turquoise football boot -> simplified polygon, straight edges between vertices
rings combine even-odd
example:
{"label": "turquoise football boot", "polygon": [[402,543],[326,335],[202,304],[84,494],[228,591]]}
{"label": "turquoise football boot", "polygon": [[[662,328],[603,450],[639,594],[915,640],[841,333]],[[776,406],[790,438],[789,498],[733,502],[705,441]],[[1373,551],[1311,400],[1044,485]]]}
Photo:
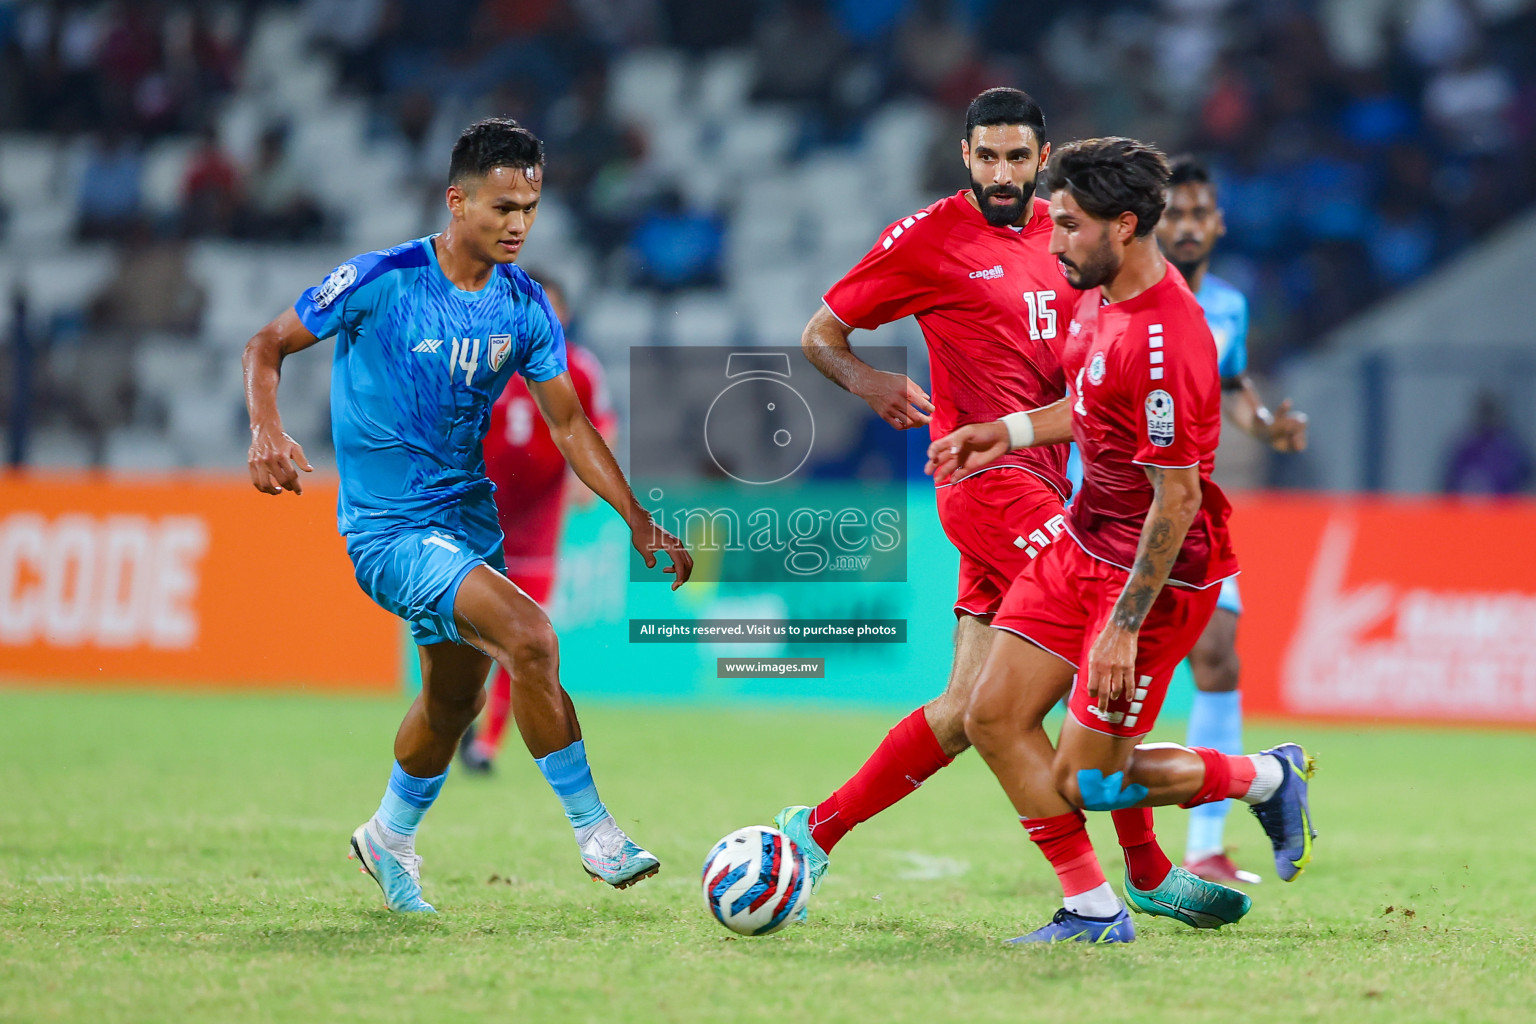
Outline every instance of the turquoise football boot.
{"label": "turquoise football boot", "polygon": [[[809,822],[813,808],[803,805],[794,805],[783,808],[774,818],[774,827],[786,835],[806,859],[812,894],[816,892],[823,877],[829,868],[829,855],[823,851],[812,836]],[[802,923],[807,920],[809,900],[798,912],[797,920]]]}
{"label": "turquoise football boot", "polygon": [[436,913],[435,908],[423,900],[419,878],[421,858],[413,853],[398,853],[387,848],[378,834],[374,823],[372,819],[355,829],[351,839],[351,849],[348,856],[360,862],[360,869],[379,885],[384,895],[387,908],[392,911]]}
{"label": "turquoise football boot", "polygon": [[656,874],[660,866],[659,859],[633,842],[609,814],[593,831],[586,841],[578,843],[583,867],[593,880],[605,882],[617,889],[624,889]]}
{"label": "turquoise football boot", "polygon": [[1252,904],[1251,898],[1241,891],[1201,879],[1183,868],[1174,866],[1162,883],[1152,890],[1140,890],[1134,886],[1128,872],[1124,881],[1124,894],[1131,910],[1146,915],[1167,917],[1198,929],[1217,929],[1225,925],[1235,923],[1248,913]]}

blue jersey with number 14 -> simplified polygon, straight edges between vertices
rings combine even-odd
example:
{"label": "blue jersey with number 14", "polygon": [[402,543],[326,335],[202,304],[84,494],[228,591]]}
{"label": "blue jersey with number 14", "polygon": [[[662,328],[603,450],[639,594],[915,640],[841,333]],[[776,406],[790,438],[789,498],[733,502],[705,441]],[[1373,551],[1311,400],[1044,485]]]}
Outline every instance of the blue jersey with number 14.
{"label": "blue jersey with number 14", "polygon": [[494,489],[485,475],[481,443],[488,428],[492,404],[515,372],[532,381],[550,380],[567,369],[564,333],[541,287],[515,264],[498,265],[480,291],[461,291],[443,274],[430,236],[356,257],[338,266],[321,285],[307,290],[294,305],[301,322],[318,338],[336,336],[331,392],[333,436],[340,478],[338,526],[344,536],[405,527],[437,526],[458,530],[460,505],[478,499],[489,500]]}

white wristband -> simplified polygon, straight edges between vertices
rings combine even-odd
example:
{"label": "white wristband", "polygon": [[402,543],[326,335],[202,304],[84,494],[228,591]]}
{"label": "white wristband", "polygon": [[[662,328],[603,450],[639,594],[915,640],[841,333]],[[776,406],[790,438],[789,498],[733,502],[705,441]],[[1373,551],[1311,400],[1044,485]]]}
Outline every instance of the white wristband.
{"label": "white wristband", "polygon": [[1002,416],[1001,421],[1007,430],[1010,449],[1029,447],[1034,441],[1035,433],[1029,412],[1019,411]]}

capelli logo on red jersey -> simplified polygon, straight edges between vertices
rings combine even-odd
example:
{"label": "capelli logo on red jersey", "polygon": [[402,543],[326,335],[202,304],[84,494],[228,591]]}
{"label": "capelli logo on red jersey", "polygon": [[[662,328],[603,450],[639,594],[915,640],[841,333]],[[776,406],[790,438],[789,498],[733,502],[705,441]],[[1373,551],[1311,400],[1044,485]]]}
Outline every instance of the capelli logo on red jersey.
{"label": "capelli logo on red jersey", "polygon": [[970,279],[995,280],[1004,277],[1004,268],[999,264],[992,267],[974,271],[969,274]]}

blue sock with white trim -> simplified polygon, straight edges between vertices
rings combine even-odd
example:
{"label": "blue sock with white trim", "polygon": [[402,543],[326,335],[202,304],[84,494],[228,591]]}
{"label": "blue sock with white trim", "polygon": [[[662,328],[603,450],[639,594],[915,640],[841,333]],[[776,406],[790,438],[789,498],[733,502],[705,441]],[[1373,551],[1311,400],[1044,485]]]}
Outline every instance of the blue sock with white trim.
{"label": "blue sock with white trim", "polygon": [[447,772],[428,778],[421,778],[410,775],[396,762],[393,766],[385,794],[373,819],[378,823],[387,845],[408,850],[414,846],[414,836],[425,813],[435,801],[447,777]]}
{"label": "blue sock with white trim", "polygon": [[[1192,747],[1212,748],[1226,754],[1242,754],[1242,715],[1240,691],[1220,692],[1206,692],[1196,690],[1188,724],[1187,744]],[[1224,849],[1224,826],[1232,801],[1223,800],[1190,809],[1185,860],[1217,854]]]}
{"label": "blue sock with white trim", "polygon": [[567,747],[537,759],[535,763],[559,799],[566,815],[577,835],[578,841],[584,840],[590,833],[591,828],[605,819],[609,813],[599,797],[586,756],[584,741],[578,740]]}

